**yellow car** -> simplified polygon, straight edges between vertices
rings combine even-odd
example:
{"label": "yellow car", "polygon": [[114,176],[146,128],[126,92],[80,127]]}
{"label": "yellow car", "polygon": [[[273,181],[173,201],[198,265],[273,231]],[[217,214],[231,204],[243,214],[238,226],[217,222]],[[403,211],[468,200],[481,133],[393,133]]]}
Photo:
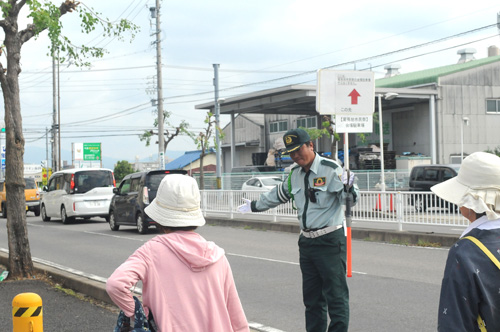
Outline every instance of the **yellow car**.
{"label": "yellow car", "polygon": [[[40,216],[40,194],[36,186],[36,184],[33,178],[24,178],[25,182],[25,193],[26,207],[26,211],[32,211],[36,216]],[[6,191],[5,180],[0,180],[0,211],[3,218],[7,218]]]}

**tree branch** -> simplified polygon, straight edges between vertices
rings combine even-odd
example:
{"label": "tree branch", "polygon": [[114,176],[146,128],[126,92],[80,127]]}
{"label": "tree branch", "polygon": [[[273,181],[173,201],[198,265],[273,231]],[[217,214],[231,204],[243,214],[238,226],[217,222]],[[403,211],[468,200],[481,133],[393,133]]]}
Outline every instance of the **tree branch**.
{"label": "tree branch", "polygon": [[[75,0],[65,0],[61,5],[59,8],[60,14],[62,16],[69,12],[69,13],[73,12],[80,3],[81,2],[75,2]],[[31,39],[35,34],[35,27],[33,24],[29,24],[26,29],[22,30],[20,33],[20,39],[22,44]],[[26,0],[21,0],[17,5],[21,5],[21,7],[25,4]],[[45,27],[42,31],[46,29]]]}
{"label": "tree branch", "polygon": [[21,8],[25,5],[26,1],[27,0],[20,0],[16,5],[16,1],[11,1],[11,3],[14,9],[14,11],[16,14],[20,12]]}

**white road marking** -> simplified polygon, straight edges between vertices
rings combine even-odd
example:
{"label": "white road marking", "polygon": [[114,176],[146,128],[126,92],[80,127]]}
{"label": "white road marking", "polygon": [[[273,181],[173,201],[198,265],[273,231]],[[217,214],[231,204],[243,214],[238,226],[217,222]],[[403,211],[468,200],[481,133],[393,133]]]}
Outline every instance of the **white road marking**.
{"label": "white road marking", "polygon": [[270,327],[265,326],[261,324],[253,322],[249,322],[249,327],[260,332],[286,332],[284,331]]}
{"label": "white road marking", "polygon": [[110,237],[122,239],[137,241],[141,242],[145,242],[149,240],[149,239],[134,238],[117,235],[103,234],[103,233],[87,231],[83,231],[83,233]]}
{"label": "white road marking", "polygon": [[[253,259],[267,261],[280,263],[294,265],[298,266],[300,265],[299,263],[287,261],[279,260],[272,259],[259,257],[253,256],[244,255],[231,253],[226,253],[226,255],[235,256],[240,257]],[[368,273],[362,272],[360,272],[352,271],[352,273],[361,274],[361,275],[365,275]]]}

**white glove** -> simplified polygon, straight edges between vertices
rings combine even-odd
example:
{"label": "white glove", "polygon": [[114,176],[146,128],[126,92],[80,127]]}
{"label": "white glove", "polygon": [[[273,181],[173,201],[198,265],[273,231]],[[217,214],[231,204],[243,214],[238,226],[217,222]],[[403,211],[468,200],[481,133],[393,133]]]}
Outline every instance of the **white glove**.
{"label": "white glove", "polygon": [[354,182],[355,176],[355,174],[354,173],[350,171],[349,174],[349,179],[347,179],[347,172],[345,168],[344,167],[343,175],[342,173],[341,179],[344,185],[347,185],[352,186]]}
{"label": "white glove", "polygon": [[248,199],[242,198],[245,202],[245,204],[238,206],[238,211],[242,213],[252,212],[251,211],[251,203],[252,201]]}

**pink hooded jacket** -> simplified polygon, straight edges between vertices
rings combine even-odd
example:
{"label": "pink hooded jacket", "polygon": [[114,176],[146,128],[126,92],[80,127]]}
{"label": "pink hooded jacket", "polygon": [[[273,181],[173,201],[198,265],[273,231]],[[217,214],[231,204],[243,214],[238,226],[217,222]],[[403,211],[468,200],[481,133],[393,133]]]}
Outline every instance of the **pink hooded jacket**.
{"label": "pink hooded jacket", "polygon": [[223,250],[212,242],[207,241],[200,235],[191,231],[178,231],[173,233],[156,236],[134,252],[122,265],[117,268],[107,281],[106,290],[111,298],[127,316],[134,317],[134,301],[130,290],[140,279],[143,284],[143,305],[152,310],[160,332],[216,332],[249,331],[249,327],[237,293],[231,269]]}

